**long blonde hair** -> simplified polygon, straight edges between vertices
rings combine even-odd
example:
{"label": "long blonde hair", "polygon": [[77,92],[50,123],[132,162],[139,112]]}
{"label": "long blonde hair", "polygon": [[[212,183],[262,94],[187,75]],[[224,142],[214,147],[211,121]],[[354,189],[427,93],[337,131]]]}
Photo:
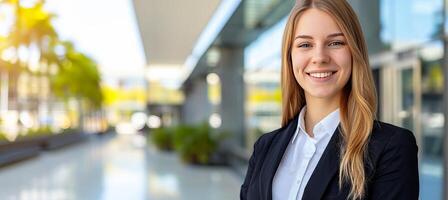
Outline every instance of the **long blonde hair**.
{"label": "long blonde hair", "polygon": [[298,0],[291,12],[288,19],[283,36],[282,53],[281,85],[282,89],[282,126],[284,126],[298,114],[306,102],[303,88],[301,88],[294,76],[291,55],[291,50],[295,29],[301,14],[306,10],[310,8],[316,8],[329,14],[335,21],[341,29],[347,40],[350,51],[352,55],[352,72],[348,82],[344,88],[340,102],[341,136],[342,134],[341,156],[339,172],[339,188],[346,182],[351,185],[349,197],[353,199],[360,199],[365,195],[366,191],[365,185],[367,180],[364,169],[364,161],[366,154],[368,141],[373,126],[373,122],[375,118],[377,102],[376,99],[376,92],[371,71],[369,65],[368,55],[365,41],[358,18],[349,4],[344,0]]}

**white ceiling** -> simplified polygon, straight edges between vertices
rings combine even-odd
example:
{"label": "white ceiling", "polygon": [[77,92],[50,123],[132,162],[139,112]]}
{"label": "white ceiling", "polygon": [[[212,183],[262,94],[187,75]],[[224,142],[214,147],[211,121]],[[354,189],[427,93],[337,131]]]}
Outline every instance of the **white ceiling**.
{"label": "white ceiling", "polygon": [[192,50],[202,31],[205,27],[220,3],[220,0],[133,0],[135,10],[145,53],[147,65],[152,66],[179,66],[183,65],[188,56],[191,54]]}

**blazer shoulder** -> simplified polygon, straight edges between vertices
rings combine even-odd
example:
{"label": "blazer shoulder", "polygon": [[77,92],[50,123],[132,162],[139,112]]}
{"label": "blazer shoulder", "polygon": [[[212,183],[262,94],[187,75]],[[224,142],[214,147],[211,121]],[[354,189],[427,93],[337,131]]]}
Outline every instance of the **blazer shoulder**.
{"label": "blazer shoulder", "polygon": [[379,152],[389,149],[393,149],[402,147],[406,146],[417,147],[416,139],[414,135],[410,130],[400,127],[387,123],[379,121],[375,121],[373,127],[372,133],[370,137],[369,145],[370,147],[370,151]]}
{"label": "blazer shoulder", "polygon": [[414,134],[410,130],[387,123],[375,120],[374,123],[372,132],[371,139],[375,141],[378,140],[383,142],[387,142],[386,141],[403,145],[410,145],[415,144],[416,140]]}
{"label": "blazer shoulder", "polygon": [[278,133],[282,128],[281,128],[274,130],[270,132],[262,134],[257,140],[255,144],[255,146],[257,146],[259,148],[265,147],[265,146],[270,144]]}

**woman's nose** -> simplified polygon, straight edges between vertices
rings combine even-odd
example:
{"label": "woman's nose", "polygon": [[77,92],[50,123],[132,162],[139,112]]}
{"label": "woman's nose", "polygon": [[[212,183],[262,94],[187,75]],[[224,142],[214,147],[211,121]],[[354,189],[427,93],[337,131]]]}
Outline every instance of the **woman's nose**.
{"label": "woman's nose", "polygon": [[312,63],[314,64],[318,64],[329,63],[330,59],[326,51],[323,47],[319,47],[315,48],[312,59]]}

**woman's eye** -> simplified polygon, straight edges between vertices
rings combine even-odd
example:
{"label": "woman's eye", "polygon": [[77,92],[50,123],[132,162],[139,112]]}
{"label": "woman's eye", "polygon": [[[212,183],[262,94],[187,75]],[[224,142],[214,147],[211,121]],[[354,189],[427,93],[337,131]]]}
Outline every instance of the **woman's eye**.
{"label": "woman's eye", "polygon": [[301,48],[307,48],[312,46],[308,43],[301,43],[303,44],[299,44],[298,47]]}
{"label": "woman's eye", "polygon": [[328,45],[331,46],[341,46],[345,45],[345,43],[341,41],[334,41],[336,42],[332,42]]}

